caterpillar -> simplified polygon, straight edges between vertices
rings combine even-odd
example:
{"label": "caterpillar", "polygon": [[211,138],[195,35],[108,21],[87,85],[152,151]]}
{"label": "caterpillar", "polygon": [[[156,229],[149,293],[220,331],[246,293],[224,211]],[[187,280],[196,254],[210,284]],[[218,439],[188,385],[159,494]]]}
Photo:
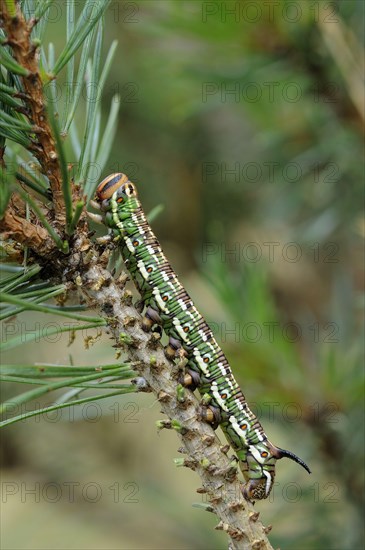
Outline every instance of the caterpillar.
{"label": "caterpillar", "polygon": [[[310,472],[309,467],[295,453],[279,448],[270,442],[257,418],[250,409],[225,356],[208,325],[181,284],[163,252],[159,243],[147,221],[137,194],[136,187],[124,173],[114,173],[105,178],[97,187],[95,200],[90,203],[101,212],[101,221],[109,227],[111,235],[118,244],[125,264],[140,294],[145,309],[142,325],[147,332],[155,325],[161,326],[170,340],[164,351],[169,358],[184,356],[187,362],[184,384],[192,389],[198,388],[201,395],[208,395],[210,400],[206,419],[215,426],[220,425],[230,445],[235,452],[245,481],[242,490],[245,499],[256,500],[267,498],[274,484],[276,460],[286,457],[293,460]],[[93,216],[100,221],[100,215]]]}

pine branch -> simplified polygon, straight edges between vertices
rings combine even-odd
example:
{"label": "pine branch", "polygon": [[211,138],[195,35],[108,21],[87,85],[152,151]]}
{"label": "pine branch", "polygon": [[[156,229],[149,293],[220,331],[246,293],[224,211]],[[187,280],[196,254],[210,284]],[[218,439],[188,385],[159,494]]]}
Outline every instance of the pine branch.
{"label": "pine branch", "polygon": [[14,58],[18,65],[24,69],[22,80],[29,119],[37,130],[37,140],[30,145],[30,149],[41,165],[42,171],[48,178],[53,198],[56,227],[62,232],[65,225],[66,217],[65,204],[62,189],[62,175],[55,142],[48,119],[43,89],[44,84],[39,71],[38,46],[37,42],[31,40],[31,33],[38,20],[33,18],[26,22],[19,3],[16,4],[16,15],[12,16],[5,4],[1,1],[0,10],[0,15],[7,37],[6,43],[11,47]]}
{"label": "pine branch", "polygon": [[230,540],[230,548],[246,550],[268,550],[272,548],[266,536],[271,528],[264,528],[258,519],[259,513],[255,511],[252,504],[244,499],[241,492],[241,485],[236,474],[236,467],[228,457],[211,427],[200,419],[198,400],[192,392],[186,390],[181,398],[181,390],[178,380],[179,368],[165,357],[162,347],[153,335],[145,333],[141,327],[141,318],[137,311],[131,304],[130,296],[123,291],[123,287],[114,280],[110,273],[101,266],[101,257],[95,256],[91,265],[81,276],[83,285],[81,290],[89,304],[97,308],[100,315],[105,317],[105,311],[110,312],[107,318],[110,333],[115,342],[116,347],[126,348],[129,360],[134,361],[135,369],[144,380],[157,398],[163,411],[170,420],[159,423],[161,428],[175,429],[182,440],[187,457],[182,463],[200,475],[202,486],[198,493],[207,493],[212,511],[219,517],[220,521],[216,528],[226,532]]}

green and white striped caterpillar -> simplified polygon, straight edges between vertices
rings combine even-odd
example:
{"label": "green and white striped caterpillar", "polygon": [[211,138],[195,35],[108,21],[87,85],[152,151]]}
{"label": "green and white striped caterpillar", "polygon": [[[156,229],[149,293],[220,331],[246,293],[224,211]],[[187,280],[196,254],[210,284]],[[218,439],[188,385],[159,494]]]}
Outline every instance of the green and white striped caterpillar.
{"label": "green and white striped caterpillar", "polygon": [[169,343],[165,350],[166,354],[171,358],[183,355],[187,358],[187,375],[184,381],[194,389],[197,387],[202,395],[208,394],[211,400],[209,404],[210,410],[214,412],[214,424],[220,425],[228,441],[236,453],[246,483],[243,487],[243,495],[250,500],[267,498],[273,486],[276,461],[284,457],[290,458],[300,464],[310,473],[308,466],[294,454],[273,445],[268,439],[260,423],[248,406],[244,396],[233,375],[227,360],[206,322],[179,281],[163,252],[147,221],[138,198],[136,188],[124,173],[115,173],[104,179],[97,188],[96,200],[90,203],[103,212],[102,220],[111,230],[111,234],[118,243],[126,266],[141,295],[142,301],[146,308],[143,320],[144,330],[150,330],[155,323],[161,326],[169,338]]}

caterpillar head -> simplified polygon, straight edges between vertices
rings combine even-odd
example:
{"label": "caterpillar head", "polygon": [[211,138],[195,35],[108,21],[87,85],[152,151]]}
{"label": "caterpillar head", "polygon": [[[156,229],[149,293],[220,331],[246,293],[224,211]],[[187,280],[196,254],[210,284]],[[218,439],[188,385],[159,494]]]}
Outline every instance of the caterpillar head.
{"label": "caterpillar head", "polygon": [[275,466],[276,460],[286,457],[298,463],[309,473],[312,473],[306,463],[293,453],[275,446],[267,440],[258,444],[249,446],[246,459],[247,461],[243,471],[245,477],[247,481],[242,490],[244,497],[249,500],[260,500],[268,497],[273,487],[275,478]]}
{"label": "caterpillar head", "polygon": [[274,475],[270,479],[270,485],[267,493],[267,478],[251,479],[243,486],[242,491],[243,495],[246,499],[251,501],[260,500],[267,498],[270,493],[274,480]]}
{"label": "caterpillar head", "polygon": [[96,195],[97,203],[101,209],[101,210],[106,211],[110,209],[111,200],[114,194],[116,193],[114,198],[119,205],[133,197],[137,197],[137,192],[134,185],[124,173],[113,173],[105,178],[98,186],[96,190]]}

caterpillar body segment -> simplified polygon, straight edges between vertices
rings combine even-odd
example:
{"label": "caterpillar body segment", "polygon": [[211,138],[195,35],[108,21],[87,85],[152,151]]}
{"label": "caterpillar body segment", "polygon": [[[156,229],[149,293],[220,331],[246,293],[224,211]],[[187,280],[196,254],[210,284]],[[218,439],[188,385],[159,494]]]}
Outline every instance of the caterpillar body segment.
{"label": "caterpillar body segment", "polygon": [[228,441],[236,453],[245,481],[242,494],[248,499],[253,500],[267,498],[274,484],[276,461],[284,457],[294,460],[310,472],[308,466],[294,454],[274,446],[268,439],[260,423],[248,406],[244,396],[234,377],[227,359],[215,339],[206,322],[181,284],[164,254],[158,241],[148,223],[138,198],[136,187],[125,174],[115,173],[104,179],[99,185],[96,192],[96,202],[104,218],[104,222],[110,229],[114,237],[119,237],[119,245],[123,258],[145,306],[145,314],[142,325],[145,330],[150,330],[154,324],[160,324],[169,338],[167,353],[172,359],[181,347],[187,359],[187,371],[202,395],[206,394],[210,396],[212,406],[219,410],[220,425]]}

